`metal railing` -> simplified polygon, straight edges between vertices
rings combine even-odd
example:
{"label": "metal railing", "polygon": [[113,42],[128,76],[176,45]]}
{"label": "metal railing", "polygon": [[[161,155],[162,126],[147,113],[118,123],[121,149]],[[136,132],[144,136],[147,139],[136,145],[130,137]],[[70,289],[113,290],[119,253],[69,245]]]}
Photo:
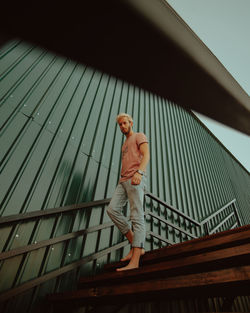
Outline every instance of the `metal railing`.
{"label": "metal railing", "polygon": [[[199,222],[185,214],[181,212],[172,206],[163,201],[156,196],[151,193],[147,192],[145,196],[156,202],[160,205],[164,207],[177,215],[183,219],[184,221],[189,223],[189,228],[193,229],[193,232],[190,231],[185,230],[181,227],[162,217],[156,214],[149,210],[145,210],[145,215],[157,220],[174,229],[188,238],[193,239],[203,236],[212,234],[217,232],[221,230],[226,223],[234,218],[235,222],[229,227],[231,228],[225,227],[228,229],[232,229],[238,226],[239,227],[242,225],[236,205],[236,198],[226,204],[221,208],[211,215],[205,219],[203,221]],[[148,234],[168,244],[168,245],[172,245],[176,243],[159,235],[152,231],[148,231]],[[214,226],[213,225],[212,221],[216,219],[221,213],[225,215],[219,223]],[[231,207],[231,212],[227,213],[227,209]],[[195,235],[194,232],[201,234],[199,236]]]}
{"label": "metal railing", "polygon": [[[199,228],[201,235],[207,235],[215,232],[234,215],[236,219],[235,223],[232,227],[241,226],[240,219],[236,206],[236,199],[232,200],[216,212],[201,222],[198,222],[168,204],[157,197],[150,193],[146,193],[144,197],[148,197],[153,201],[155,201],[159,204],[168,209],[189,223],[191,228]],[[0,294],[0,301],[4,301],[12,297],[24,292],[29,289],[37,286],[49,280],[53,279],[82,265],[107,255],[128,245],[128,241],[126,240],[110,247],[81,258],[67,265],[63,265],[59,268],[22,284],[14,287]],[[7,259],[22,255],[25,257],[32,251],[43,248],[48,249],[56,244],[64,242],[67,244],[70,240],[95,232],[99,232],[105,229],[113,227],[113,222],[102,223],[102,224],[62,235],[38,242],[34,242],[27,245],[23,246],[0,253],[0,261],[2,262]],[[81,210],[100,206],[102,207],[106,205],[110,202],[110,198],[102,200],[85,203],[40,211],[26,213],[3,217],[0,218],[0,227],[12,226],[13,230],[20,223],[32,221],[39,221],[50,216],[59,216],[65,213],[74,212]],[[172,222],[156,214],[149,210],[146,210],[145,215],[157,220],[163,223],[181,233],[188,238],[192,239],[198,237],[190,231],[186,230]],[[231,204],[233,207],[233,211],[211,230],[209,228],[211,221],[218,215],[223,213]],[[166,243],[168,245],[174,244],[174,242],[150,230],[147,233],[148,235]],[[65,253],[67,253],[67,249],[65,249]]]}

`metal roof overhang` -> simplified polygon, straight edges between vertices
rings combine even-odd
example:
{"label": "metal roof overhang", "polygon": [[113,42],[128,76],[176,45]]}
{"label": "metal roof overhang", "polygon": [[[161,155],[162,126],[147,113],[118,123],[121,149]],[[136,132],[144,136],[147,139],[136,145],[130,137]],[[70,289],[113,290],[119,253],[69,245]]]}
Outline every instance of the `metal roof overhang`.
{"label": "metal roof overhang", "polygon": [[21,38],[39,45],[45,48],[94,67],[122,79],[174,102],[188,109],[194,110],[247,134],[250,135],[250,98],[241,87],[212,53],[167,3],[162,0],[131,0],[79,1],[61,2],[55,0],[50,2],[35,2],[31,3],[23,1],[15,5],[11,2],[6,4],[6,14],[1,16],[0,25],[1,42],[14,38]]}

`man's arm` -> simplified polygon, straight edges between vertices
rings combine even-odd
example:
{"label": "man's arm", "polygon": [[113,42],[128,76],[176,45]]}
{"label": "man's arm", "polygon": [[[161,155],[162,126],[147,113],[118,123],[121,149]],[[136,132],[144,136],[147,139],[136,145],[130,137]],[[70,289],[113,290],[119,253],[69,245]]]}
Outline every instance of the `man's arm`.
{"label": "man's arm", "polygon": [[[142,143],[139,148],[140,152],[141,152],[142,156],[141,164],[140,165],[139,170],[145,171],[148,163],[150,159],[149,147],[148,143]],[[140,184],[142,176],[137,171],[132,178],[131,183],[135,185],[136,185]]]}

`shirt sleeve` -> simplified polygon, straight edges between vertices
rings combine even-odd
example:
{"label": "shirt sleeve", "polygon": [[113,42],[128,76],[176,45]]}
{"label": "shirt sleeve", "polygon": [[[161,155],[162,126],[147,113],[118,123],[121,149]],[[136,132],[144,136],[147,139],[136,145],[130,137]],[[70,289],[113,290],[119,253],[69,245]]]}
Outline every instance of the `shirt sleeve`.
{"label": "shirt sleeve", "polygon": [[145,134],[143,133],[138,133],[137,135],[136,142],[138,146],[138,147],[143,143],[148,143],[148,140]]}

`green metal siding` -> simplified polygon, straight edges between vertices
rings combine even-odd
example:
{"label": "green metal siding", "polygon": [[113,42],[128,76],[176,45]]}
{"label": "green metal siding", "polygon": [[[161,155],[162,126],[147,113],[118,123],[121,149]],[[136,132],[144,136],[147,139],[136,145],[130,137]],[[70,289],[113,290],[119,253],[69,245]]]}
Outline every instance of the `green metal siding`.
{"label": "green metal siding", "polygon": [[[120,168],[120,154],[123,138],[115,122],[116,115],[120,112],[130,112],[134,118],[134,130],[145,132],[150,142],[151,161],[148,167],[148,190],[179,210],[198,221],[202,220],[236,197],[243,225],[250,222],[250,175],[201,124],[193,114],[164,99],[71,60],[65,59],[26,43],[14,41],[1,48],[0,71],[0,132],[0,214],[3,216],[40,210],[111,197],[118,180]],[[81,258],[106,248],[121,241],[121,236],[116,229],[105,229],[73,240],[66,244],[61,242],[56,244],[51,248],[42,248],[31,252],[23,256],[16,256],[0,263],[0,288],[2,292],[66,265]],[[104,207],[97,207],[92,209],[43,219],[37,222],[25,222],[12,227],[8,226],[1,229],[1,251],[6,251],[29,244],[100,224],[109,221]],[[77,271],[75,270],[43,284],[28,292],[14,304],[8,303],[6,312],[14,312],[14,307],[20,300],[24,306],[32,306],[32,301],[46,293],[70,288],[80,274],[89,273],[108,261],[117,260],[121,253],[117,251],[84,265]],[[147,200],[146,207],[158,215],[186,228],[190,225],[153,201]],[[149,228],[162,236],[178,242],[183,240],[178,233],[159,222],[148,218]],[[153,249],[161,247],[159,240],[147,238],[146,249]]]}

